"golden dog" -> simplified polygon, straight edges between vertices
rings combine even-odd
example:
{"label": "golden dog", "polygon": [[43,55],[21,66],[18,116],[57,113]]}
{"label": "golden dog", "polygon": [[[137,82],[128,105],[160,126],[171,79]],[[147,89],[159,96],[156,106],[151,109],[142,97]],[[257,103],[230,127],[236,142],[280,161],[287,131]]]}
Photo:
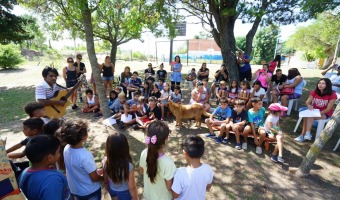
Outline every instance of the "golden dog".
{"label": "golden dog", "polygon": [[196,124],[197,127],[201,127],[201,121],[202,115],[205,115],[206,117],[210,117],[211,114],[206,112],[203,107],[202,105],[198,104],[185,105],[174,103],[173,101],[169,100],[168,106],[171,112],[173,113],[176,118],[176,126],[179,126],[181,129],[182,123],[182,119],[190,119],[195,118]]}

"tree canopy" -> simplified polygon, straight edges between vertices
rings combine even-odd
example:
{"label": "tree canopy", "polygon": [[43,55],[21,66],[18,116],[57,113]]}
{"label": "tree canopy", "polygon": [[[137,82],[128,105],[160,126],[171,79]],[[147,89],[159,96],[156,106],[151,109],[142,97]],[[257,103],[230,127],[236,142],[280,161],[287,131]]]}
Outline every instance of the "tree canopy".
{"label": "tree canopy", "polygon": [[11,13],[13,9],[13,6],[17,3],[16,0],[0,0],[0,34],[0,43],[3,44],[7,44],[11,42],[16,42],[14,43],[20,42],[24,40],[31,39],[34,37],[26,31],[24,27],[26,25],[32,22],[28,19],[23,18],[15,15]]}
{"label": "tree canopy", "polygon": [[325,12],[318,15],[317,19],[308,26],[298,28],[294,34],[290,36],[287,42],[287,46],[295,49],[304,52],[313,59],[320,58],[329,58],[329,60],[332,60],[334,53],[339,34],[340,24],[340,16],[332,12]]}
{"label": "tree canopy", "polygon": [[261,61],[265,60],[267,62],[271,61],[273,59],[275,51],[277,39],[279,33],[279,29],[278,26],[272,25],[261,29],[257,32],[255,36],[254,45],[253,62],[257,64],[261,64]]}

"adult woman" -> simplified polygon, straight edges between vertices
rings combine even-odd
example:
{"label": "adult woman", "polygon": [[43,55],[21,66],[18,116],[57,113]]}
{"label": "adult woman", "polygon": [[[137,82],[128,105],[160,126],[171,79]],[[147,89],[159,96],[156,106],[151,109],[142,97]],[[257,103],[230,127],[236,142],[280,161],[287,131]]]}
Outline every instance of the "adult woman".
{"label": "adult woman", "polygon": [[285,84],[286,80],[287,80],[287,76],[283,74],[281,69],[277,69],[275,74],[272,76],[270,85],[272,98],[273,103],[277,103],[278,102],[279,90],[278,91],[277,86],[284,84]]}
{"label": "adult woman", "polygon": [[241,51],[238,51],[237,63],[239,66],[239,81],[243,81],[245,79],[249,81],[250,82],[252,78],[252,75],[250,63],[250,58],[249,56],[245,54],[240,50]]}
{"label": "adult woman", "polygon": [[268,71],[268,64],[264,64],[262,68],[262,69],[257,70],[257,72],[255,73],[257,77],[256,81],[257,80],[261,82],[261,87],[266,91],[267,91],[272,75],[272,73]]}
{"label": "adult woman", "polygon": [[120,81],[120,85],[123,89],[125,96],[127,95],[127,88],[129,84],[129,79],[131,78],[132,74],[130,71],[130,67],[128,66],[127,65],[124,69],[124,70],[121,74]]}
{"label": "adult woman", "polygon": [[[288,73],[287,80],[285,84],[278,86],[279,90],[283,90],[285,88],[292,88],[294,89],[294,93],[289,95],[281,95],[280,99],[281,103],[281,105],[287,107],[289,99],[297,99],[302,95],[303,87],[303,78],[297,68],[292,68],[288,70]],[[282,112],[282,117],[286,116],[286,112]]]}
{"label": "adult woman", "polygon": [[[78,81],[77,79],[79,71],[79,68],[78,68],[73,65],[74,63],[74,61],[72,57],[68,57],[67,60],[68,66],[66,66],[63,70],[63,77],[66,83],[66,87],[69,88],[75,86]],[[72,103],[73,104],[72,109],[74,110],[78,108],[77,103],[76,105],[77,95],[77,90],[75,90],[73,94],[70,96],[70,100]]]}
{"label": "adult woman", "polygon": [[148,66],[147,70],[146,68],[144,72],[145,74],[145,80],[150,76],[155,76],[155,72],[152,66],[152,63],[149,63]]}
{"label": "adult woman", "polygon": [[105,92],[106,95],[107,89],[109,86],[111,92],[113,90],[113,86],[114,74],[115,68],[113,64],[111,63],[110,56],[106,56],[105,58],[105,62],[100,65],[100,73],[103,73],[102,79],[103,81]]}
{"label": "adult woman", "polygon": [[309,96],[306,102],[306,106],[307,106],[309,110],[318,109],[320,110],[321,117],[305,117],[304,119],[302,133],[296,139],[295,137],[295,141],[302,142],[305,140],[311,140],[312,136],[310,132],[314,120],[331,118],[330,117],[332,116],[334,110],[333,107],[337,98],[336,94],[332,89],[332,85],[331,81],[327,78],[321,78],[318,82],[314,90],[311,91]]}
{"label": "adult woman", "polygon": [[172,73],[170,78],[171,84],[171,90],[174,91],[175,84],[176,85],[180,85],[180,84],[182,80],[182,73],[181,75],[182,65],[180,59],[179,55],[175,56],[175,62],[172,63],[171,68]]}
{"label": "adult woman", "polygon": [[209,111],[210,108],[209,99],[208,93],[203,84],[203,82],[199,81],[198,83],[197,81],[196,87],[191,93],[190,105],[191,104],[197,103],[202,105],[205,110],[205,111]]}
{"label": "adult woman", "polygon": [[279,68],[280,68],[281,64],[281,55],[276,55],[274,59],[275,60],[272,60],[269,64],[269,70],[272,74],[274,72],[276,67]]}
{"label": "adult woman", "polygon": [[209,75],[209,70],[206,65],[206,63],[202,63],[201,67],[198,72],[198,79],[199,81],[203,81],[203,79],[205,79],[210,80],[208,79]]}
{"label": "adult woman", "polygon": [[215,79],[212,84],[211,87],[211,92],[212,90],[211,94],[212,98],[214,95],[216,86],[219,86],[220,81],[226,81],[224,82],[228,83],[228,79],[229,77],[228,72],[226,68],[226,65],[224,64],[222,64],[219,70],[216,71],[214,75]]}

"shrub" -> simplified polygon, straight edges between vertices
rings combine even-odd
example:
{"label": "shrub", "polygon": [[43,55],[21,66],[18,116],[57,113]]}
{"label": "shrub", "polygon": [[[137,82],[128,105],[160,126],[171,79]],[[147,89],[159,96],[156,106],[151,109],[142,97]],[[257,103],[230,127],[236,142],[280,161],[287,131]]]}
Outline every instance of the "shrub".
{"label": "shrub", "polygon": [[18,67],[17,65],[23,62],[24,60],[22,56],[21,55],[20,50],[16,46],[12,44],[7,44],[9,45],[0,45],[0,68],[5,69],[13,69]]}

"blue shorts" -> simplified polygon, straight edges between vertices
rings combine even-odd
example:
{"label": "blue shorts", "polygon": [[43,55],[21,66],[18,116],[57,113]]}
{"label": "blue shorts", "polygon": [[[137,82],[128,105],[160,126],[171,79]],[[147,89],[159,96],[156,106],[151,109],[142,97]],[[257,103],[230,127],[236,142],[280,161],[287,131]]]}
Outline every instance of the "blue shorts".
{"label": "blue shorts", "polygon": [[123,191],[115,191],[110,188],[109,187],[109,191],[108,191],[111,197],[116,197],[120,200],[131,200],[132,198],[129,190]]}
{"label": "blue shorts", "polygon": [[295,94],[288,95],[289,99],[297,99],[301,97],[301,94],[293,93]]}
{"label": "blue shorts", "polygon": [[114,79],[113,76],[108,77],[102,76],[102,80],[105,81],[112,81]]}
{"label": "blue shorts", "polygon": [[98,189],[98,190],[90,194],[85,196],[81,196],[73,195],[75,200],[101,200],[101,188]]}

